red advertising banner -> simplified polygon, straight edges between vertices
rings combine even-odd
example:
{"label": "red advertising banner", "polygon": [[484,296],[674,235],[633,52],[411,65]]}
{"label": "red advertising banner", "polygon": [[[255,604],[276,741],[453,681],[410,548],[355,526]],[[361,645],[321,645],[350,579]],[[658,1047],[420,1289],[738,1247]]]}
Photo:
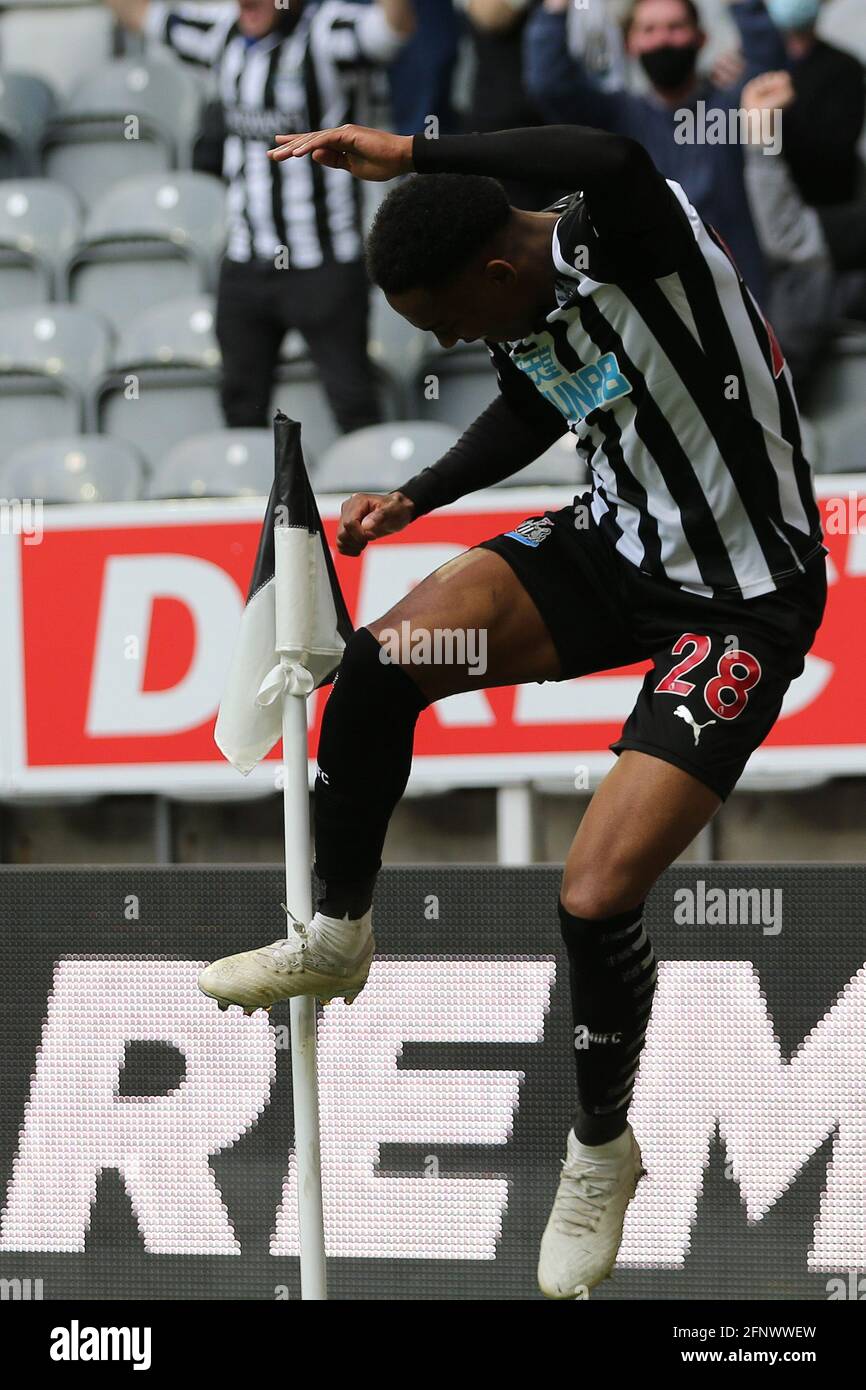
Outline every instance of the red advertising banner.
{"label": "red advertising banner", "polygon": [[[0,636],[5,667],[0,696],[0,793],[7,797],[109,791],[243,793],[244,779],[223,761],[213,741],[213,726],[257,548],[264,501],[160,503],[45,508],[0,527]],[[592,782],[613,762],[608,749],[633,704],[645,667],[637,666],[571,681],[467,693],[436,703],[419,720],[413,780],[416,788],[548,780]],[[862,614],[866,605],[866,476],[818,479],[831,562],[829,609],[802,677],[791,689],[778,725],[750,763],[746,778],[818,776],[866,772]],[[402,534],[375,542],[357,559],[334,555],[339,578],[356,626],[380,616],[424,576],[474,543],[572,498],[566,489],[503,489],[476,495],[419,520]],[[256,790],[273,786],[279,771],[278,751],[246,781]],[[319,498],[323,522],[333,547],[341,498]],[[311,769],[326,690],[312,697],[309,704]]]}

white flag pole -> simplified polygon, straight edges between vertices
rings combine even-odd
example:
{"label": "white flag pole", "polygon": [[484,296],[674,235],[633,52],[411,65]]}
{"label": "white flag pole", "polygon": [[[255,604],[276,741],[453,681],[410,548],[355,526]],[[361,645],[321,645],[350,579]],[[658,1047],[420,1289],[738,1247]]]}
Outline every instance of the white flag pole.
{"label": "white flag pole", "polygon": [[[312,918],[306,700],[314,686],[314,677],[304,664],[315,625],[316,599],[310,564],[311,547],[316,543],[304,527],[277,524],[274,531],[275,599],[275,644],[284,678],[282,690],[283,805],[284,817],[286,908],[305,927]],[[321,1169],[316,1042],[316,1000],[310,995],[290,999],[290,1025],[299,1229],[301,1299],[322,1300],[327,1299]],[[288,935],[295,931],[289,919]]]}
{"label": "white flag pole", "polygon": [[[290,999],[291,1048],[299,1227],[301,1298],[305,1300],[327,1300],[316,1049],[316,1000],[310,995]],[[308,786],[306,694],[287,691],[282,696],[283,790],[285,847],[286,906],[298,920],[307,925],[312,917],[310,874],[310,837]]]}

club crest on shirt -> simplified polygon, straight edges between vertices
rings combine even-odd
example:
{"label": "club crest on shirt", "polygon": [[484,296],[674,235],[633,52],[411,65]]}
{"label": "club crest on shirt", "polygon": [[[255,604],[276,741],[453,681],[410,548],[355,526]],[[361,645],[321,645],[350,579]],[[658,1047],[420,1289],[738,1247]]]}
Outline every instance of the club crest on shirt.
{"label": "club crest on shirt", "polygon": [[555,354],[552,344],[540,343],[526,352],[513,355],[512,360],[530,379],[539,391],[554,404],[570,423],[578,423],[595,410],[606,406],[632,392],[632,385],[621,370],[614,352],[608,352],[572,373],[565,370]]}

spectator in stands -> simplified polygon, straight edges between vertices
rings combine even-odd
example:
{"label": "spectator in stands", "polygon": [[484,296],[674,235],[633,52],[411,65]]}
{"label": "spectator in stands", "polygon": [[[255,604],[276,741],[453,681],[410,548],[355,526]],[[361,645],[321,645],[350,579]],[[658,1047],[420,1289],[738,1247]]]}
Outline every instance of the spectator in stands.
{"label": "spectator in stands", "polygon": [[[530,95],[550,122],[583,123],[629,135],[644,144],[665,176],[680,183],[702,217],[722,234],[748,284],[760,299],[765,289],[765,268],[746,196],[743,173],[743,149],[736,138],[717,144],[702,141],[699,126],[706,112],[735,112],[739,105],[739,88],[722,89],[698,75],[698,58],[705,41],[695,0],[634,0],[625,21],[626,53],[641,66],[650,86],[646,94],[627,90],[622,80],[615,86],[616,72],[599,77],[567,44],[566,15],[573,0],[544,0],[527,21],[525,40],[525,80]],[[687,116],[698,137],[689,138]],[[613,29],[614,19],[608,14],[607,22]]]}
{"label": "spectator in stands", "polygon": [[[812,208],[805,203],[786,158],[765,158],[758,119],[747,125],[753,139],[746,152],[746,184],[757,231],[771,270],[767,309],[790,367],[801,404],[807,404],[813,380],[840,319],[866,319],[866,197],[828,208]],[[787,115],[796,105],[794,85],[790,73],[781,71],[764,74],[748,82],[742,94],[742,107],[749,112],[784,111],[783,148],[787,147]],[[841,264],[833,254],[832,240],[845,246],[845,259]]]}
{"label": "spectator in stands", "polygon": [[416,30],[389,67],[388,74],[393,129],[398,134],[413,134],[424,130],[426,122],[431,115],[437,116],[440,133],[456,133],[458,122],[451,104],[452,78],[458,55],[459,19],[449,0],[413,0],[416,18]]}
{"label": "spectator in stands", "polygon": [[798,189],[807,204],[817,207],[850,202],[857,194],[862,173],[858,149],[866,108],[863,67],[857,58],[820,40],[814,31],[822,0],[766,0],[733,0],[730,11],[740,31],[747,76],[786,70],[793,81],[791,100],[784,117],[784,154]]}
{"label": "spectator in stands", "polygon": [[225,4],[167,3],[163,0],[107,0],[123,24],[164,42],[185,60],[216,69],[225,135],[222,171],[227,183],[228,244],[218,286],[216,330],[223,358],[222,406],[228,426],[266,426],[273,380],[283,338],[289,329],[298,329],[305,338],[340,428],[347,432],[381,419],[374,374],[367,353],[368,287],[362,253],[361,209],[354,180],[343,172],[306,161],[271,162],[266,155],[276,133],[336,126],[353,119],[353,90],[360,70],[371,63],[391,61],[415,24],[411,0],[378,0],[369,6],[330,0],[320,5],[290,0],[285,8],[276,8],[273,0],[245,0]]}
{"label": "spectator in stands", "polygon": [[[529,11],[537,0],[454,0],[455,9],[465,12],[473,52],[474,64],[469,106],[465,114],[465,129],[469,132],[485,132],[543,124],[542,114],[527,95],[523,85],[523,32]],[[502,182],[511,205],[530,210],[540,210],[554,200],[554,189],[546,192],[537,185],[512,180]]]}

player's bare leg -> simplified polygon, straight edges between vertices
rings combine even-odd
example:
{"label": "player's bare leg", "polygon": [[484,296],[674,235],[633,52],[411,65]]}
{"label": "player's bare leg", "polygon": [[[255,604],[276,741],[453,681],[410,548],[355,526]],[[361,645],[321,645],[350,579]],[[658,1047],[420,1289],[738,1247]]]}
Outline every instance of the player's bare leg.
{"label": "player's bare leg", "polygon": [[661,873],[683,852],[721,804],[717,795],[689,774],[663,760],[627,749],[594,795],[567,855],[560,891],[560,921],[569,956],[578,1086],[578,1113],[568,1139],[561,1179],[541,1246],[538,1276],[541,1290],[551,1298],[579,1298],[611,1273],[620,1244],[625,1213],[642,1171],[640,1151],[626,1118],[655,989],[655,960],[641,920],[644,900]]}
{"label": "player's bare leg", "polygon": [[[295,995],[311,994],[325,1001],[340,996],[351,1002],[365,984],[374,950],[371,922],[372,893],[389,819],[409,780],[415,722],[421,710],[432,701],[467,690],[559,678],[560,664],[556,649],[532,599],[503,558],[486,549],[473,549],[440,567],[379,620],[357,631],[349,641],[323,720],[315,795],[316,869],[326,888],[311,923],[298,925],[288,938],[214,962],[201,973],[198,987],[225,1007],[237,1003],[249,1013]],[[405,637],[406,654],[418,651],[418,641],[445,632],[484,634],[485,670],[476,660],[480,647],[465,645],[466,661],[436,664],[380,659],[392,632]]]}

